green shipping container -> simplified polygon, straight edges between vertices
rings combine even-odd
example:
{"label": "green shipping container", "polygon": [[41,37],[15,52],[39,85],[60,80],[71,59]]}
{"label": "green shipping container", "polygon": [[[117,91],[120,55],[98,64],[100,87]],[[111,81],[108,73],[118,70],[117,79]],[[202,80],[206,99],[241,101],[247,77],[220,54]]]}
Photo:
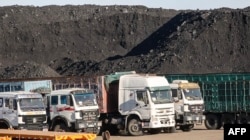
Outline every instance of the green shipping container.
{"label": "green shipping container", "polygon": [[170,83],[171,81],[178,79],[183,79],[194,82],[198,83],[200,85],[203,96],[205,103],[205,111],[208,112],[250,112],[250,73],[244,73],[238,74],[232,73],[234,74],[172,74],[166,75],[166,77]]}
{"label": "green shipping container", "polygon": [[199,84],[201,88],[201,90],[205,104],[205,111],[204,113],[209,120],[211,117],[217,117],[216,120],[219,125],[217,126],[209,126],[206,128],[213,129],[218,129],[226,123],[250,123],[250,73],[232,73],[222,74],[216,73],[218,74],[166,74],[165,76],[170,83],[174,80],[180,79],[187,80],[191,82],[195,82]]}

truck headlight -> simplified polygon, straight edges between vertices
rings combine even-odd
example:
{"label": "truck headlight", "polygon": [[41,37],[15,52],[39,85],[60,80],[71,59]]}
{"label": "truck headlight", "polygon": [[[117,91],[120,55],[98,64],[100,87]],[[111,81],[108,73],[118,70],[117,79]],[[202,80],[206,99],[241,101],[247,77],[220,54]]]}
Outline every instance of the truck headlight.
{"label": "truck headlight", "polygon": [[151,116],[151,121],[153,122],[157,122],[158,120],[159,119],[154,116]]}
{"label": "truck headlight", "polygon": [[171,117],[173,121],[174,119],[175,121],[175,116],[174,115]]}
{"label": "truck headlight", "polygon": [[186,112],[190,112],[189,107],[188,105],[184,105],[183,107],[183,111]]}
{"label": "truck headlight", "polygon": [[81,117],[81,113],[79,112],[75,112],[75,119],[80,119]]}

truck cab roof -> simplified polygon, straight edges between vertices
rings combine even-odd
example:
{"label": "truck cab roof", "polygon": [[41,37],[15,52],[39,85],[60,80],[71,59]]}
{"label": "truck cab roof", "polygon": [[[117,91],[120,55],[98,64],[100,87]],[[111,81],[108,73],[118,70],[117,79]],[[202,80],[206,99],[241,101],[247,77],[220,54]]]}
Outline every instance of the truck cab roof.
{"label": "truck cab roof", "polygon": [[71,94],[76,91],[83,91],[87,93],[88,92],[89,93],[90,92],[94,93],[92,90],[84,88],[65,88],[67,89],[62,89],[50,91],[52,92],[49,94],[47,94],[47,96],[54,95],[66,95]]}
{"label": "truck cab roof", "polygon": [[27,97],[33,97],[38,98],[42,97],[42,95],[38,93],[26,91],[15,91],[11,92],[2,92],[0,93],[0,97],[15,97],[15,96],[20,98]]}

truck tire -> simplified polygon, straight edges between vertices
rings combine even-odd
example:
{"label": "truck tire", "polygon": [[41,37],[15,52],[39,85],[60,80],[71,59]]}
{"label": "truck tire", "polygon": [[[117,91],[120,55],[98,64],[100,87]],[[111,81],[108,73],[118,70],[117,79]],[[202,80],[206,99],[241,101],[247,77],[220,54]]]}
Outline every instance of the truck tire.
{"label": "truck tire", "polygon": [[138,136],[143,134],[142,129],[141,121],[140,120],[136,118],[133,118],[129,120],[128,125],[128,129],[127,127],[128,133],[132,136]]}
{"label": "truck tire", "polygon": [[190,124],[186,125],[181,125],[180,128],[183,132],[188,132],[192,130],[194,126],[194,124]]}
{"label": "truck tire", "polygon": [[108,129],[107,129],[111,135],[115,135],[119,134],[119,130],[116,125],[108,125]]}
{"label": "truck tire", "polygon": [[236,121],[233,115],[231,114],[224,114],[222,117],[223,127],[225,123],[226,124],[235,124],[235,120]]}
{"label": "truck tire", "polygon": [[63,123],[59,124],[57,124],[55,125],[53,130],[56,132],[69,132],[69,128],[68,130],[67,126]]}
{"label": "truck tire", "polygon": [[209,115],[206,115],[205,123],[205,127],[210,130],[220,129],[222,125],[220,120],[219,117],[215,116],[217,115],[211,114],[207,114]]}
{"label": "truck tire", "polygon": [[239,124],[250,124],[250,116],[249,116],[245,114],[240,114],[238,118]]}
{"label": "truck tire", "polygon": [[0,129],[6,129],[10,128],[9,124],[5,121],[2,121],[1,119],[0,124]]}

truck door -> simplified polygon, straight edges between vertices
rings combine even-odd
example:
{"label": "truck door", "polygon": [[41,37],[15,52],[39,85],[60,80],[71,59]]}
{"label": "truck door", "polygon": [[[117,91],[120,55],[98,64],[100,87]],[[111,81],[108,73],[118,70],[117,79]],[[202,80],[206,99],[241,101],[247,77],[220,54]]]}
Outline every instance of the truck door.
{"label": "truck door", "polygon": [[50,117],[51,121],[55,116],[58,116],[58,96],[51,96],[50,99]]}
{"label": "truck door", "polygon": [[146,90],[138,90],[140,91],[136,91],[136,106],[135,110],[137,110],[141,115],[143,119],[149,119],[150,117],[149,101],[148,99],[147,92]]}
{"label": "truck door", "polygon": [[10,98],[5,98],[5,106],[4,106],[2,111],[3,115],[3,119],[4,118],[10,122],[12,126],[18,126],[18,122],[17,109],[17,103],[16,99]]}
{"label": "truck door", "polygon": [[61,105],[57,106],[60,108],[59,111],[58,111],[61,116],[65,116],[66,118],[71,119],[72,117],[72,115],[74,111],[74,107],[72,101],[72,99],[70,95],[60,95],[60,101],[59,99],[60,103],[59,104]]}
{"label": "truck door", "polygon": [[172,91],[172,96],[174,100],[175,104],[174,102],[175,110],[176,112],[180,114],[184,113],[182,111],[183,104],[184,106],[182,95],[181,90],[175,89],[171,89]]}

